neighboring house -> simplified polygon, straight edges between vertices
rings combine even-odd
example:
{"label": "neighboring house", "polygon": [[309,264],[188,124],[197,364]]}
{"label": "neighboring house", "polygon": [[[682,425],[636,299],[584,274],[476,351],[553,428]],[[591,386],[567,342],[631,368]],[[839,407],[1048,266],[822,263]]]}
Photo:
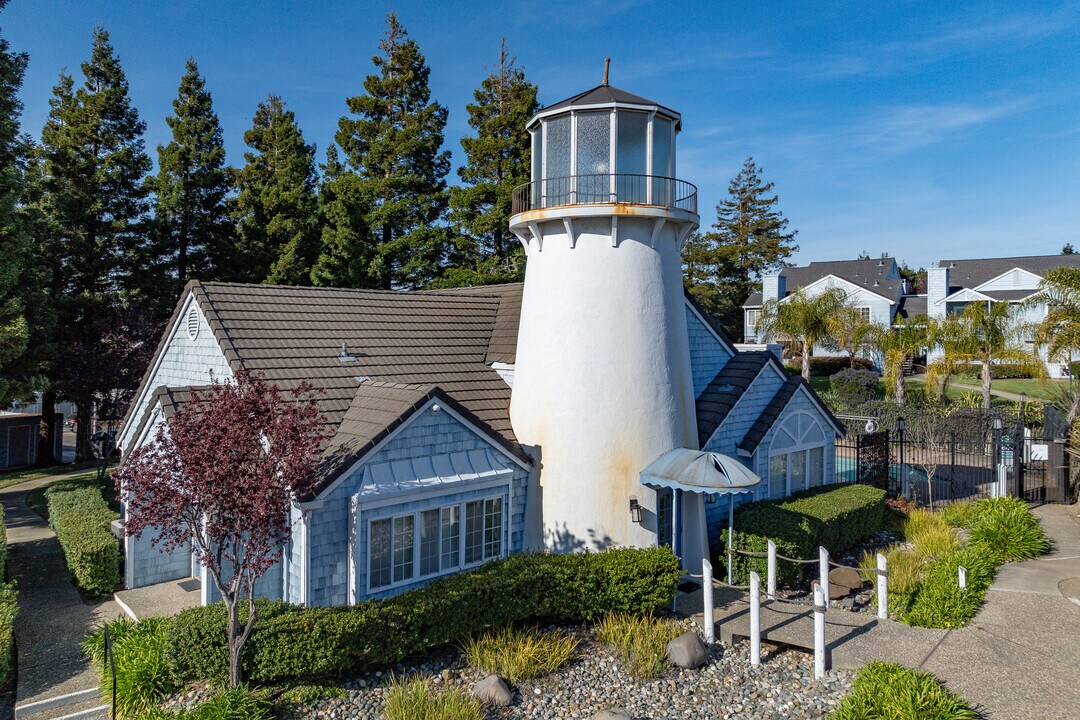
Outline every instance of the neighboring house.
{"label": "neighboring house", "polygon": [[[884,327],[890,326],[897,316],[903,317],[926,314],[925,295],[910,294],[907,282],[901,278],[897,261],[889,256],[884,258],[813,262],[803,267],[788,267],[775,274],[762,277],[762,291],[753,293],[744,304],[744,337],[746,343],[760,343],[766,340],[756,329],[762,306],[769,301],[781,301],[800,288],[812,296],[833,288],[839,288],[847,294],[848,301],[862,313],[866,320]],[[814,355],[841,355],[835,348],[815,347]]]}
{"label": "neighboring house", "polygon": [[[776,497],[834,480],[834,440],[843,430],[803,380],[788,378],[773,352],[740,352],[683,290],[678,251],[697,224],[696,188],[673,178],[679,114],[647,100],[605,85],[543,110],[532,122],[535,181],[515,191],[511,226],[527,250],[525,283],[425,292],[403,292],[189,282],[130,408],[120,440],[125,455],[147,442],[194,391],[215,379],[227,381],[242,367],[286,388],[304,380],[314,384],[328,435],[315,491],[294,503],[292,536],[279,562],[258,584],[260,594],[310,605],[334,605],[387,596],[510,553],[541,548],[558,551],[670,543],[692,572],[717,541],[727,505],[713,501],[738,465],[761,476],[754,497]],[[162,554],[144,537],[124,539],[125,581],[129,588],[191,577],[201,578],[204,603],[215,597],[190,550]],[[659,486],[647,470],[665,458],[689,453],[703,462],[695,466],[709,484],[688,490]]]}
{"label": "neighboring house", "polygon": [[[932,317],[944,317],[948,314],[961,312],[970,302],[1003,302],[1019,306],[1036,293],[1045,273],[1050,269],[1063,266],[1080,267],[1080,255],[1055,255],[955,260],[941,260],[936,267],[928,268],[927,287],[927,314]],[[1068,358],[1048,358],[1044,357],[1050,377],[1060,378],[1068,375]],[[1018,311],[1021,322],[1036,323],[1046,315],[1046,305],[1035,305]],[[929,356],[930,361],[941,352],[936,349]]]}

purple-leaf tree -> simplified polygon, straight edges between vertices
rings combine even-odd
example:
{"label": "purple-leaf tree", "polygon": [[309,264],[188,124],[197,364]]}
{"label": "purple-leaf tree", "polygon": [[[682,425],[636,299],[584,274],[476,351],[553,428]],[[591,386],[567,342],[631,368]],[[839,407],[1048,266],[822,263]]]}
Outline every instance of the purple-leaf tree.
{"label": "purple-leaf tree", "polygon": [[[137,537],[147,530],[156,533],[152,543],[164,552],[183,551],[192,545],[198,562],[205,566],[223,600],[228,617],[229,683],[234,688],[241,680],[241,652],[257,617],[254,583],[278,561],[291,532],[290,503],[312,489],[323,439],[322,418],[306,384],[287,394],[257,376],[241,370],[233,382],[216,382],[207,389],[195,392],[167,424],[160,425],[154,441],[132,452],[118,470],[116,481],[126,508],[125,533]],[[246,598],[248,613],[241,627],[239,608]]]}

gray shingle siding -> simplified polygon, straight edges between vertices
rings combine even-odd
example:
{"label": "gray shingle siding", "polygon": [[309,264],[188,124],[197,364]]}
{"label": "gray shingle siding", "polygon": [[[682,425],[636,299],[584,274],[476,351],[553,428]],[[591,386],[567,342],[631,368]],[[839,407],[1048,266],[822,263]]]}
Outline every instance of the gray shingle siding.
{"label": "gray shingle siding", "polygon": [[695,397],[698,397],[708,384],[732,357],[731,351],[717,339],[711,329],[706,326],[688,304],[686,308],[686,318],[689,340],[691,365]]}

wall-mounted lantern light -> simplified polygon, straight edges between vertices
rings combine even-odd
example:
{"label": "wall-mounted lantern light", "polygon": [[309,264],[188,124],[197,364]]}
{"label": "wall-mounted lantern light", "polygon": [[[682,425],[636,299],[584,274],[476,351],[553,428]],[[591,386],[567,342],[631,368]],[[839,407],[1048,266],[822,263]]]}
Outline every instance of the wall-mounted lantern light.
{"label": "wall-mounted lantern light", "polygon": [[904,432],[906,428],[906,422],[904,418],[900,417],[897,421],[897,430],[900,432]]}
{"label": "wall-mounted lantern light", "polygon": [[642,519],[641,512],[641,507],[636,496],[631,496],[629,500],[629,505],[631,517],[634,523],[640,523]]}

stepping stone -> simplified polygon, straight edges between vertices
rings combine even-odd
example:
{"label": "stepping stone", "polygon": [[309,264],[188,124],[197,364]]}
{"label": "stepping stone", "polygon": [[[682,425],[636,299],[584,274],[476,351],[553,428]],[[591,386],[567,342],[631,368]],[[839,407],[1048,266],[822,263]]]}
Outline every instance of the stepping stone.
{"label": "stepping stone", "polygon": [[707,649],[697,633],[693,631],[689,631],[669,642],[666,647],[666,653],[669,660],[677,667],[691,669],[704,665],[708,659]]}
{"label": "stepping stone", "polygon": [[632,716],[626,711],[620,708],[614,708],[602,710],[591,717],[591,720],[632,720]]}
{"label": "stepping stone", "polygon": [[853,569],[845,567],[838,567],[831,570],[829,574],[829,589],[830,599],[837,599],[848,595],[855,591],[861,590],[865,581],[859,572]]}
{"label": "stepping stone", "polygon": [[511,705],[513,701],[513,695],[501,678],[496,675],[489,675],[475,683],[471,692],[472,696],[486,704],[498,707],[506,707]]}

